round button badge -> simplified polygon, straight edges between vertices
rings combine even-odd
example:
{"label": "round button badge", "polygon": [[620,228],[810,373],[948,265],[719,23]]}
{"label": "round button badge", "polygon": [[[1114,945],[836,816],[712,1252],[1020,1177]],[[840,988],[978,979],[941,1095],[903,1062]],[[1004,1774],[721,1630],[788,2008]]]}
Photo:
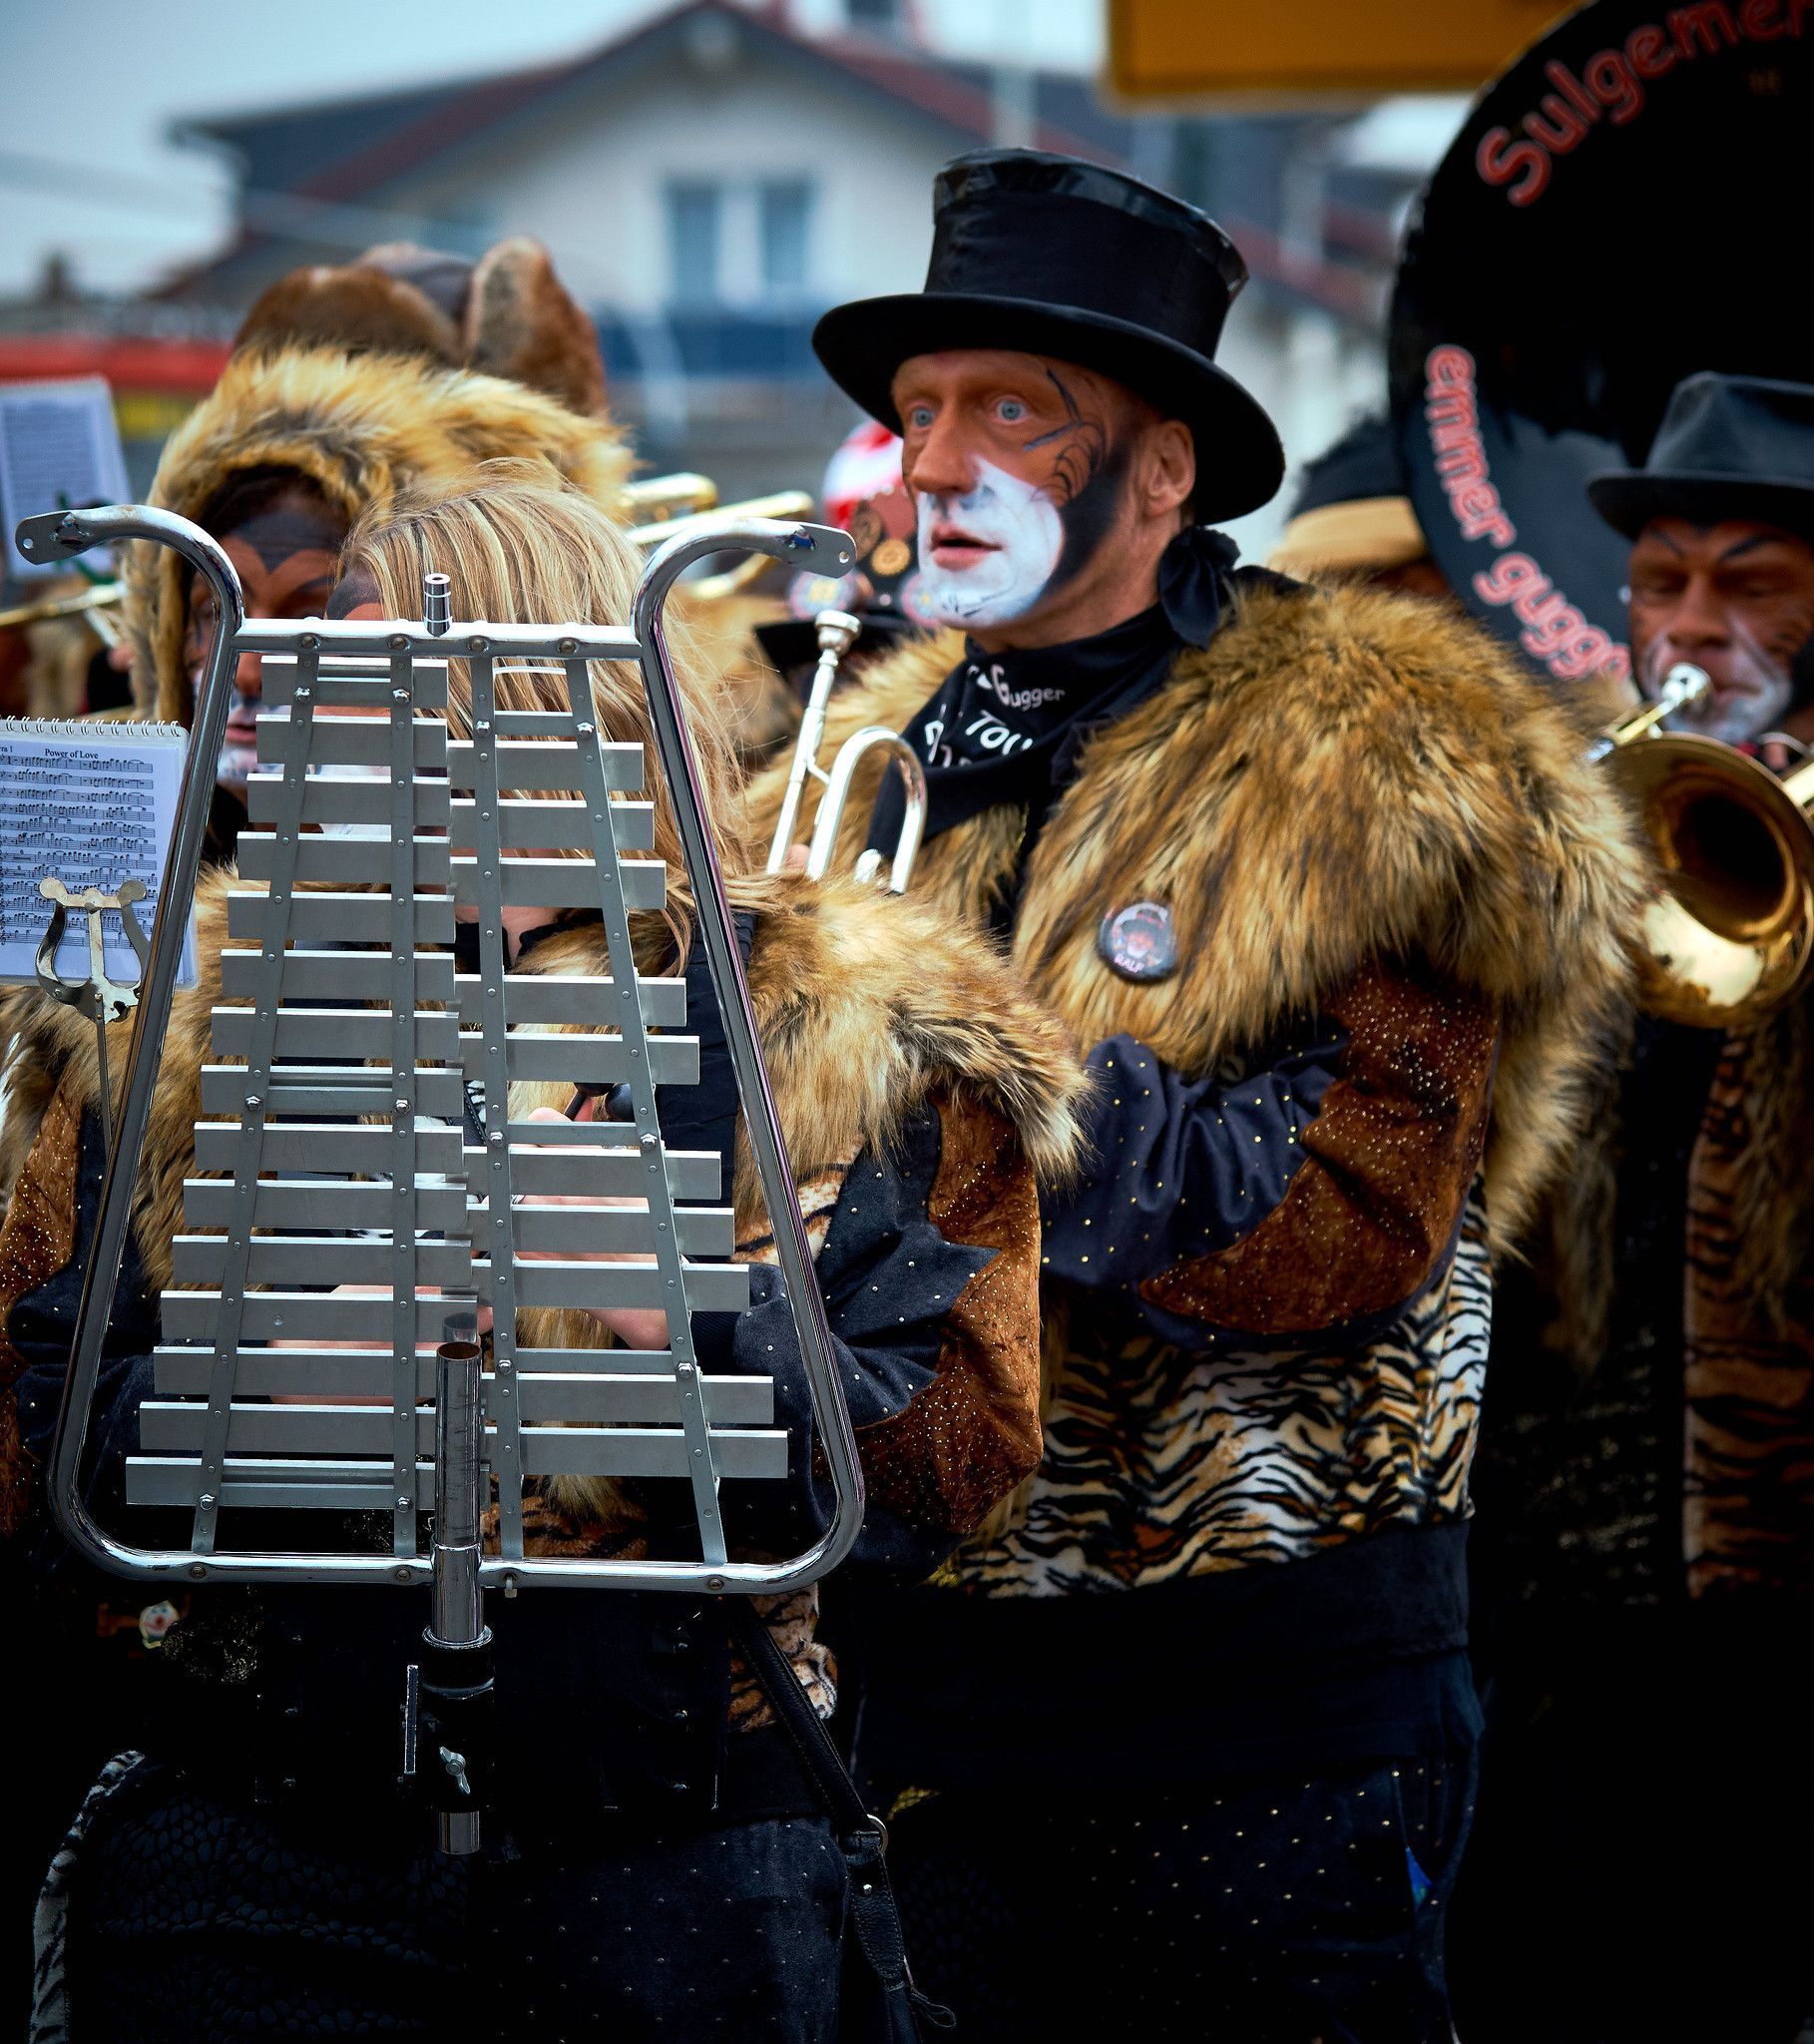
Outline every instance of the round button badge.
{"label": "round button badge", "polygon": [[1137,901],[1106,915],[1099,929],[1098,949],[1105,962],[1121,976],[1135,983],[1161,980],[1176,970],[1177,946],[1170,909],[1163,902]]}

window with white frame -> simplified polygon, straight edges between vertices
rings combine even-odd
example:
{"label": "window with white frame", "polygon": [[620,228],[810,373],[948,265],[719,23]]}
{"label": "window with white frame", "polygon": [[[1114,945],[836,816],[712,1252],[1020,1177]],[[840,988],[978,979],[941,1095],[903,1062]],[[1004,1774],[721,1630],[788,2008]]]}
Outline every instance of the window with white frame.
{"label": "window with white frame", "polygon": [[804,178],[763,182],[757,193],[762,292],[769,301],[797,301],[805,295],[808,282],[808,250],[812,187]]}
{"label": "window with white frame", "polygon": [[716,305],[723,296],[720,260],[724,191],[718,183],[702,181],[677,181],[668,186],[668,207],[671,301],[680,306]]}
{"label": "window with white frame", "polygon": [[693,309],[710,306],[743,310],[792,309],[810,297],[813,271],[812,236],[816,189],[811,178],[797,175],[746,180],[676,179],[667,186],[671,304]]}

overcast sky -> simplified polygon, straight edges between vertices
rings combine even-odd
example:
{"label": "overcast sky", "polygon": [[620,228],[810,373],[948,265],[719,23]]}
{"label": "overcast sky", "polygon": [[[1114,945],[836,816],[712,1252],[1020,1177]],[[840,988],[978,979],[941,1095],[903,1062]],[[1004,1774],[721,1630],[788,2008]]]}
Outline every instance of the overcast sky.
{"label": "overcast sky", "polygon": [[[82,283],[107,290],[141,285],[217,245],[227,221],[227,172],[203,152],[171,146],[166,134],[173,119],[528,66],[595,46],[673,0],[83,0],[76,8],[33,0],[0,0],[0,76],[6,112],[0,126],[0,294],[30,288],[52,250],[65,252]],[[1037,24],[1048,61],[1090,64],[1099,34],[1100,0],[921,0],[923,18],[948,44],[973,45],[978,34]],[[836,12],[823,0],[795,0],[801,20]]]}
{"label": "overcast sky", "polygon": [[202,152],[171,146],[166,131],[174,118],[533,64],[601,41],[651,8],[648,0],[531,0],[528,5],[472,0],[89,0],[74,9],[0,0],[0,79],[6,80],[6,118],[0,126],[0,292],[28,287],[51,250],[66,251],[85,284],[106,288],[130,287],[213,246],[225,222],[226,171]]}

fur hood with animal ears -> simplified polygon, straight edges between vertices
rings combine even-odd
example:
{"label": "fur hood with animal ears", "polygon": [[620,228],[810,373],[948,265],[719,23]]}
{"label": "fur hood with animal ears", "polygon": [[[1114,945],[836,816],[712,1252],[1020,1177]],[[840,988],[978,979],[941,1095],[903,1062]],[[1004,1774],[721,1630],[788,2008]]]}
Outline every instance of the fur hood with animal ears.
{"label": "fur hood with animal ears", "polygon": [[278,278],[253,302],[235,337],[235,353],[301,344],[341,352],[412,356],[445,366],[476,369],[544,393],[584,416],[606,417],[606,381],[596,325],[558,278],[546,249],[531,238],[513,237],[497,244],[475,261],[404,243],[370,249],[349,264],[303,266]]}
{"label": "fur hood with animal ears", "polygon": [[[1352,587],[1314,589],[1270,579],[1239,588],[1227,621],[1206,649],[1185,649],[1164,686],[1088,743],[1027,863],[1014,927],[1014,962],[1086,1046],[1126,1032],[1190,1074],[1266,1040],[1284,1020],[1330,996],[1371,956],[1416,953],[1495,1004],[1502,1024],[1487,1167],[1489,1210],[1500,1247],[1516,1239],[1540,1190],[1562,1170],[1583,1120],[1585,1092],[1629,1001],[1629,957],[1646,877],[1632,826],[1549,688],[1531,679],[1484,631],[1445,605]],[[1020,809],[996,808],[944,832],[921,849],[913,891],[976,919],[1012,885],[1023,822]],[[963,653],[956,634],[910,644],[832,700],[825,754],[867,723],[902,731]],[[1169,978],[1134,984],[1111,971],[1097,950],[1104,917],[1143,899],[1167,904],[1180,961]],[[840,863],[861,848],[882,764],[875,755],[853,786],[839,843]],[[745,825],[760,842],[771,834],[785,772],[777,766],[750,783]]]}
{"label": "fur hood with animal ears", "polygon": [[[1004,1117],[1040,1180],[1060,1181],[1074,1169],[1083,1140],[1074,1112],[1086,1081],[1064,1030],[992,952],[927,903],[888,897],[850,882],[818,883],[784,875],[735,882],[733,904],[757,914],[747,975],[768,1074],[793,1165],[802,1178],[888,1139],[906,1118],[928,1103],[976,1103]],[[192,1175],[202,1067],[211,1061],[211,1011],[219,1003],[228,887],[241,884],[228,870],[206,873],[197,897],[200,983],[176,994],[142,1159],[135,1227],[149,1282],[159,1289],[169,1280],[171,1240],[182,1231],[182,1181]],[[83,1109],[99,1101],[99,1068],[92,1025],[67,1006],[34,999],[16,1004],[19,1035],[9,1067],[10,1097],[0,1139],[0,1184],[14,1186],[45,1113],[60,1087]],[[537,972],[604,972],[607,954],[600,925],[586,923],[549,936],[531,954]],[[750,1160],[739,1134],[736,1203],[741,1221],[760,1212]],[[110,1032],[110,1066],[116,1094],[123,1080],[132,1023],[123,1021]],[[570,1088],[522,1088],[521,1107],[564,1103]]]}
{"label": "fur hood with animal ears", "polygon": [[[538,462],[615,513],[634,464],[621,430],[520,383],[427,359],[310,345],[259,344],[230,358],[216,388],[166,443],[149,502],[194,520],[234,474],[271,466],[297,471],[349,522],[410,486],[453,487],[485,461],[503,459]],[[127,550],[125,618],[133,652],[135,693],[142,714],[188,724],[193,710],[191,681],[182,655],[186,627],[184,565],[169,548],[138,542]]]}

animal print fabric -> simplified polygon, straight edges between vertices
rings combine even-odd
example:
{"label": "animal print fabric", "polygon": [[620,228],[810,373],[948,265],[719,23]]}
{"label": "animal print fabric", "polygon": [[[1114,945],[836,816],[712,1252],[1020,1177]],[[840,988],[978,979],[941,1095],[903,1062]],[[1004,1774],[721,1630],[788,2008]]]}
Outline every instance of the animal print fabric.
{"label": "animal print fabric", "polygon": [[1067,1359],[1046,1412],[1046,1456],[1024,1492],[1025,1508],[1012,1528],[961,1547],[935,1581],[987,1595],[1057,1596],[1084,1591],[1147,1587],[1232,1568],[1305,1559],[1332,1544],[1395,1526],[1436,1524],[1466,1517],[1468,1471],[1478,1429],[1492,1305],[1486,1206],[1478,1179],[1467,1202],[1454,1259],[1384,1334],[1361,1349],[1189,1353],[1153,1337],[1104,1339],[1097,1316],[1072,1315]]}
{"label": "animal print fabric", "polygon": [[29,2044],[70,2044],[69,1979],[67,1963],[70,1888],[89,1835],[144,1764],[143,1755],[131,1750],[108,1761],[88,1792],[48,1870],[33,1916],[34,1978]]}
{"label": "animal print fabric", "polygon": [[59,1091],[47,1112],[0,1229],[0,1535],[11,1535],[24,1523],[33,1473],[19,1434],[15,1389],[24,1362],[8,1338],[8,1324],[14,1302],[65,1269],[73,1252],[76,1209],[76,1182],[82,1114],[64,1091]]}
{"label": "animal print fabric", "polygon": [[1760,1050],[1755,1038],[1730,1039],[1715,1072],[1690,1169],[1684,1318],[1682,1545],[1690,1596],[1737,1587],[1806,1591],[1814,1582],[1814,1351],[1807,1332],[1814,1324],[1814,1274],[1805,1273],[1783,1300],[1783,1328],[1771,1327],[1739,1266],[1745,1238],[1739,1208],[1760,1161],[1754,1123],[1761,1093],[1753,1064]]}

